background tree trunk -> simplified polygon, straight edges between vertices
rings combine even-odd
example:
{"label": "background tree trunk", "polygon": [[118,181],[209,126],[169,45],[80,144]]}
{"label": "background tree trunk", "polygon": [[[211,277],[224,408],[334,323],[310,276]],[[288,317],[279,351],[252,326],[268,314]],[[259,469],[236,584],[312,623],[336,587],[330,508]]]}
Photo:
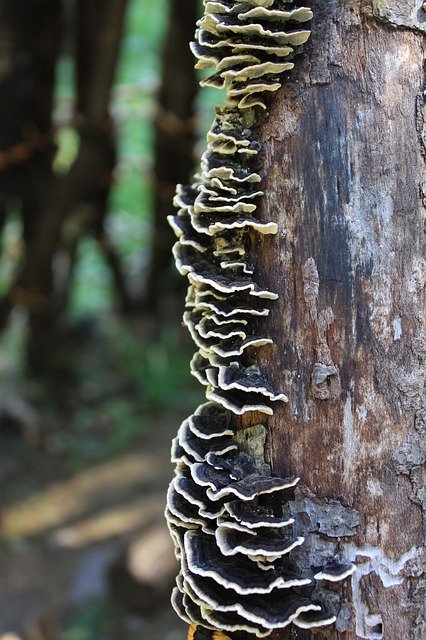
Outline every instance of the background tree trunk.
{"label": "background tree trunk", "polygon": [[[0,231],[9,212],[16,209],[17,201],[22,215],[23,237],[27,249],[31,245],[43,214],[44,201],[52,176],[51,163],[55,150],[53,139],[52,110],[54,87],[54,74],[59,50],[61,5],[59,0],[28,0],[0,0],[0,90],[2,98],[0,105],[0,192],[3,214],[0,224]],[[31,304],[28,296],[22,296],[22,292],[14,292],[0,302],[0,330],[5,326],[10,310],[18,301]]]}
{"label": "background tree trunk", "polygon": [[145,290],[144,303],[148,309],[155,309],[159,302],[158,289],[172,261],[171,249],[175,241],[174,235],[167,221],[167,216],[176,213],[172,202],[177,183],[189,184],[194,166],[194,147],[197,137],[197,124],[195,114],[195,100],[199,89],[194,64],[194,58],[189,48],[189,42],[193,40],[195,25],[198,15],[198,0],[186,0],[183,11],[181,0],[170,0],[168,24],[163,46],[161,76],[161,84],[159,92],[154,134],[153,221],[153,236],[151,244],[151,257]]}
{"label": "background tree trunk", "polygon": [[[52,368],[52,357],[55,353],[55,331],[63,300],[56,299],[53,264],[55,253],[60,245],[61,231],[65,220],[79,203],[88,204],[93,218],[87,221],[87,227],[92,228],[98,238],[102,241],[106,204],[115,158],[115,143],[111,119],[108,112],[110,95],[118,58],[127,0],[92,0],[84,2],[80,0],[77,5],[78,46],[77,65],[77,125],[80,136],[80,146],[78,156],[66,176],[56,178],[50,182],[43,204],[43,214],[36,228],[15,288],[34,299],[34,303],[28,305],[30,309],[27,349],[28,363],[33,372],[38,373]],[[96,30],[96,38],[92,36]]]}
{"label": "background tree trunk", "polygon": [[[424,147],[422,141],[422,94],[425,14],[419,1],[313,1],[312,36],[290,79],[274,101],[268,118],[257,130],[264,149],[259,164],[265,171],[260,211],[261,219],[278,221],[280,230],[276,237],[255,238],[262,284],[280,294],[266,325],[275,343],[274,351],[261,350],[257,358],[274,375],[276,386],[289,395],[289,403],[277,409],[269,424],[268,454],[275,473],[301,475],[301,488],[296,494],[295,519],[308,533],[302,562],[321,565],[322,557],[339,553],[358,562],[358,572],[341,586],[329,587],[344,597],[336,627],[313,631],[288,628],[274,634],[276,639],[326,639],[419,640],[426,637],[425,590],[421,564],[425,492],[422,486],[422,467],[425,457],[425,406],[422,402],[426,340],[423,323],[425,270],[422,255],[425,208]],[[331,591],[318,590],[318,597],[334,601]]]}

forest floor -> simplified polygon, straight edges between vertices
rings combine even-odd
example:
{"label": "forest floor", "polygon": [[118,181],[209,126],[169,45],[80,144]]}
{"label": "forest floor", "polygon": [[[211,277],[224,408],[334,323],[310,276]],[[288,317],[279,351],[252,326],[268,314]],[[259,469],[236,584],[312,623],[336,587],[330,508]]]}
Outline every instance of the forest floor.
{"label": "forest floor", "polygon": [[[169,584],[155,600],[119,580],[118,587],[111,579],[111,567],[121,563],[125,549],[153,531],[155,541],[164,529],[163,513],[166,487],[173,473],[169,458],[170,442],[183,418],[193,411],[202,394],[187,374],[190,349],[184,333],[169,327],[159,331],[154,322],[121,320],[108,315],[99,323],[81,322],[64,334],[62,360],[54,378],[43,384],[27,381],[12,366],[5,353],[0,352],[0,375],[2,379],[0,434],[0,635],[24,630],[27,640],[130,640],[144,638],[155,640],[184,640],[185,628],[169,606]],[[158,573],[167,572],[168,550],[158,556]],[[43,628],[42,636],[33,631],[41,619]]]}

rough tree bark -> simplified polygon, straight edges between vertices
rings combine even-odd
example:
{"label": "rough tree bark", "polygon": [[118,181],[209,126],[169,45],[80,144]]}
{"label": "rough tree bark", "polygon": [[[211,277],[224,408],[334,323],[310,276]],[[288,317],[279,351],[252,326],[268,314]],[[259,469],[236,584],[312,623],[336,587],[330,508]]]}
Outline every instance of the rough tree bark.
{"label": "rough tree bark", "polygon": [[[257,355],[290,399],[269,421],[268,455],[276,474],[299,474],[303,485],[296,495],[294,513],[308,535],[309,562],[321,564],[319,549],[357,560],[358,572],[341,587],[330,587],[344,596],[336,628],[308,631],[288,627],[273,636],[278,639],[417,640],[426,637],[425,588],[422,559],[425,490],[421,480],[425,455],[424,361],[426,342],[423,322],[425,269],[422,255],[425,209],[425,187],[422,97],[425,13],[419,0],[313,0],[313,34],[290,80],[275,99],[268,119],[257,130],[263,145],[264,191],[260,211],[263,219],[279,222],[279,235],[256,240],[263,285],[281,294],[266,324],[276,347]],[[334,595],[323,591],[317,595],[332,601]]]}

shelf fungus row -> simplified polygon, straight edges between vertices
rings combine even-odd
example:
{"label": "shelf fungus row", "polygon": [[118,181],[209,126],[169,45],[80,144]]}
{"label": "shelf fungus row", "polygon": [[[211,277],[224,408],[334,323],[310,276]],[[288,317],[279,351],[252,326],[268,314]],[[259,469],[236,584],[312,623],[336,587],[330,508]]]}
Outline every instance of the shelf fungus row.
{"label": "shelf fungus row", "polygon": [[172,445],[172,460],[176,465],[175,475],[168,489],[166,516],[181,568],[171,600],[178,614],[194,628],[248,633],[261,638],[291,623],[304,629],[333,623],[336,618],[308,596],[316,580],[338,581],[353,572],[353,567],[333,558],[308,576],[297,570],[291,553],[304,543],[304,537],[293,535],[290,515],[277,515],[263,503],[263,495],[285,491],[287,497],[300,479],[272,477],[269,466],[243,449],[235,436],[235,417],[251,411],[271,416],[274,403],[287,401],[286,395],[275,389],[258,365],[247,365],[246,353],[253,362],[256,352],[273,341],[261,331],[263,317],[267,316],[276,294],[261,287],[255,278],[251,248],[254,234],[276,234],[277,223],[260,220],[255,213],[262,194],[260,174],[254,169],[260,148],[251,129],[268,96],[282,85],[283,73],[291,69],[294,48],[306,41],[310,33],[302,25],[312,18],[311,10],[286,2],[270,0],[204,1],[205,14],[198,24],[195,41],[191,46],[199,68],[213,68],[213,74],[201,84],[225,89],[226,105],[216,108],[216,116],[207,137],[207,149],[201,158],[201,170],[190,186],[178,185],[174,202],[179,212],[168,219],[178,238],[173,250],[177,268],[189,281],[184,321],[198,349],[191,362],[191,372],[206,388],[207,401],[183,422]]}
{"label": "shelf fungus row", "polygon": [[205,14],[198,24],[195,42],[191,44],[191,48],[198,61],[195,68],[213,68],[214,72],[206,79],[201,82],[201,86],[208,86],[226,90],[226,104],[245,109],[256,106],[266,109],[265,97],[278,90],[281,86],[283,73],[292,69],[294,65],[291,58],[295,48],[306,42],[311,32],[302,27],[312,18],[312,10],[302,7],[295,7],[293,2],[283,2],[252,0],[241,2],[220,0],[215,2],[204,2]]}
{"label": "shelf fungus row", "polygon": [[[312,575],[301,575],[291,558],[291,552],[304,543],[304,538],[292,534],[293,520],[289,514],[275,515],[270,507],[258,505],[258,499],[267,494],[292,490],[298,482],[298,477],[279,478],[271,475],[268,465],[243,451],[235,439],[231,411],[215,402],[207,402],[199,407],[194,414],[183,422],[172,445],[172,460],[176,465],[175,475],[168,489],[166,516],[181,568],[172,597],[172,603],[179,616],[188,622],[209,629],[230,632],[245,631],[258,637],[266,637],[275,629],[284,627],[292,622],[298,627],[307,628],[327,625],[335,621],[335,617],[305,595],[306,588],[314,584]],[[314,577],[319,580],[337,581],[353,573],[353,566],[331,558]]]}

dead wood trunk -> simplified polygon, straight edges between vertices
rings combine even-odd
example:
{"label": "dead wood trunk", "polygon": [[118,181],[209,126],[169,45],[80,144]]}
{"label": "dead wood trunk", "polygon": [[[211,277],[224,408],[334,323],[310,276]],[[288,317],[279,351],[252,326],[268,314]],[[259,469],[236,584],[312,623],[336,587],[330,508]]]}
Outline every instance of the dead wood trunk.
{"label": "dead wood trunk", "polygon": [[270,422],[268,451],[275,473],[301,475],[301,491],[296,493],[295,514],[307,535],[308,563],[321,565],[323,556],[339,553],[358,562],[358,572],[342,586],[319,590],[318,597],[333,600],[332,590],[344,596],[336,628],[308,631],[289,627],[273,635],[278,639],[408,640],[426,638],[425,583],[422,579],[421,557],[425,491],[422,487],[422,465],[424,461],[425,408],[422,399],[425,351],[422,244],[425,209],[422,97],[425,14],[421,10],[421,2],[388,0],[384,2],[313,0],[313,34],[288,84],[281,90],[258,134],[263,144],[264,192],[260,212],[263,219],[277,221],[281,232],[274,238],[256,239],[263,285],[281,294],[268,319],[268,330],[275,343],[274,351],[259,353],[261,362],[272,374],[278,387],[289,396],[289,403],[276,411]]}
{"label": "dead wood trunk", "polygon": [[176,183],[188,184],[194,165],[194,149],[197,131],[195,116],[195,100],[198,88],[193,56],[189,48],[189,42],[193,40],[195,25],[198,15],[197,0],[187,0],[183,11],[181,0],[171,0],[170,4],[168,25],[163,48],[161,79],[155,124],[153,196],[153,236],[151,246],[152,255],[145,290],[145,303],[147,308],[152,309],[157,306],[159,299],[158,293],[159,285],[171,263],[171,250],[175,240],[174,235],[167,222],[167,216],[175,213],[172,202]]}

